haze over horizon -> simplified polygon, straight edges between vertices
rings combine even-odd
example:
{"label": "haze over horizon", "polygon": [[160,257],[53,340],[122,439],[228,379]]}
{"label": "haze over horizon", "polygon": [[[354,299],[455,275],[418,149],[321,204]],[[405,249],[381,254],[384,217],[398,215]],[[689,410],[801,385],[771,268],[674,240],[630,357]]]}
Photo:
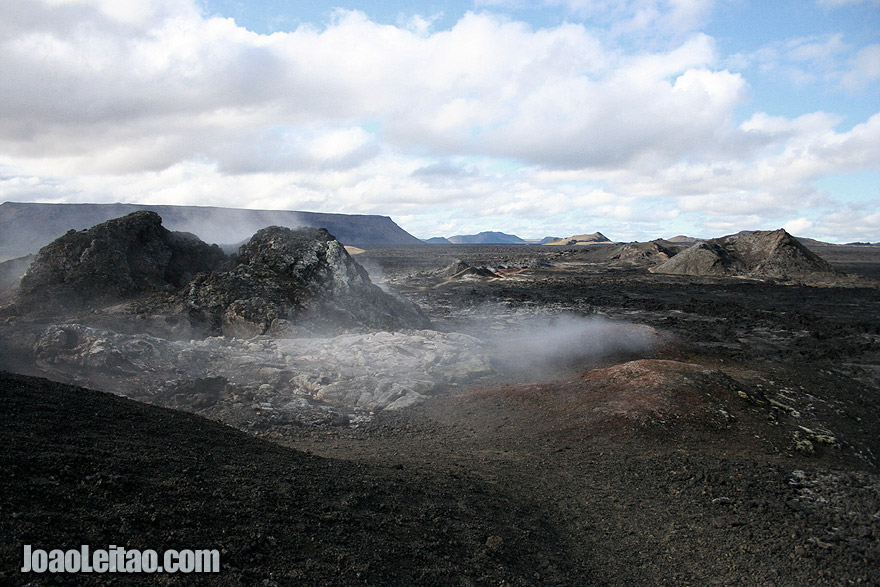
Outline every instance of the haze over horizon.
{"label": "haze over horizon", "polygon": [[0,0],[4,15],[0,30],[0,201],[178,204],[385,215],[419,238],[499,231],[530,239],[600,231],[614,240],[647,240],[679,234],[708,238],[745,230],[785,228],[790,233],[832,242],[880,241],[880,4],[877,0],[807,0],[797,3],[765,3],[752,0],[476,0],[452,2],[359,1],[295,3],[267,0],[245,3],[230,0]]}

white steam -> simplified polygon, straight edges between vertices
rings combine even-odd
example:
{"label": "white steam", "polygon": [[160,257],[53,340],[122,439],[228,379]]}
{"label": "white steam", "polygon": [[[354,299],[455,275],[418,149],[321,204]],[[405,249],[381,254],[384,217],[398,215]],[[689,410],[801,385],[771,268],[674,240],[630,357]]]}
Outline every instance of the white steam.
{"label": "white steam", "polygon": [[169,230],[193,233],[206,243],[214,243],[224,246],[237,245],[249,239],[260,229],[275,225],[290,228],[298,228],[310,225],[300,215],[292,211],[282,211],[242,210],[219,208],[198,207],[190,209],[183,208],[160,212],[163,218],[163,225]]}
{"label": "white steam", "polygon": [[490,352],[497,367],[504,371],[541,378],[561,375],[560,370],[568,369],[617,354],[645,353],[661,341],[661,335],[649,326],[614,321],[597,317],[581,317],[570,315],[560,315],[553,317],[539,317],[527,318],[501,332],[492,333],[488,338]]}

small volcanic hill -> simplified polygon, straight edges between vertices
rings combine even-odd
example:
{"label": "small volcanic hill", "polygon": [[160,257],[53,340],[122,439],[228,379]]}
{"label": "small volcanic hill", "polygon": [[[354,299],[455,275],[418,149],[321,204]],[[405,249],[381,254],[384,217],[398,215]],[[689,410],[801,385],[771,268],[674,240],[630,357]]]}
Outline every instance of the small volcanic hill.
{"label": "small volcanic hill", "polygon": [[483,267],[474,267],[460,260],[457,260],[448,266],[438,270],[432,274],[448,279],[462,279],[470,277],[481,277],[490,278],[497,277],[495,273]]}
{"label": "small volcanic hill", "polygon": [[751,276],[783,279],[829,277],[837,275],[831,265],[807,248],[783,229],[772,231],[747,231],[695,244],[651,270],[656,273],[686,275],[719,276]]}
{"label": "small volcanic hill", "polygon": [[424,240],[423,243],[431,245],[449,245],[454,244],[450,240],[444,237],[433,237]]}
{"label": "small volcanic hill", "polygon": [[193,235],[169,231],[162,226],[162,220],[156,212],[141,211],[100,224],[88,230],[68,232],[40,250],[21,280],[18,299],[26,305],[49,300],[65,305],[84,303],[95,304],[126,299],[181,287],[200,272],[210,271],[220,266],[227,258],[218,247],[205,244]]}
{"label": "small volcanic hill", "polygon": [[615,261],[638,266],[652,266],[666,261],[678,254],[684,247],[664,240],[657,240],[648,242],[638,242],[615,244],[608,242],[607,246],[595,247],[589,252],[591,260],[608,262]]}
{"label": "small volcanic hill", "polygon": [[594,233],[588,234],[578,235],[551,240],[551,241],[542,243],[542,244],[554,246],[569,246],[582,245],[605,244],[613,242],[598,231]]}
{"label": "small volcanic hill", "polygon": [[162,225],[162,219],[155,212],[141,211],[78,232],[73,230],[41,249],[22,280],[14,305],[17,312],[57,313],[81,307],[99,309],[122,303],[130,304],[123,314],[132,312],[154,324],[188,322],[198,333],[249,336],[271,332],[279,333],[307,321],[313,328],[375,328],[391,330],[426,327],[429,323],[414,304],[393,297],[372,284],[367,273],[325,229],[292,229],[274,226],[260,230],[235,255],[228,257],[215,245],[210,247],[191,234],[169,232]]}

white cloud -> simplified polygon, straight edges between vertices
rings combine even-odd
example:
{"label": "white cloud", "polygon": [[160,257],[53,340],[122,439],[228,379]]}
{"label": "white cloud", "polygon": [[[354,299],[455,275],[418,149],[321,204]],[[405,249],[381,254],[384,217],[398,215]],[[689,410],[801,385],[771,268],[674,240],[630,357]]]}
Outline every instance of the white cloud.
{"label": "white cloud", "polygon": [[854,91],[864,89],[870,84],[880,81],[880,43],[862,48],[852,61],[850,69],[844,73],[841,80],[843,85],[847,88]]}
{"label": "white cloud", "polygon": [[727,59],[728,66],[743,69],[754,66],[762,73],[783,78],[800,87],[812,85],[823,90],[834,89],[854,94],[869,92],[872,85],[880,81],[880,45],[875,44],[858,47],[847,42],[843,34],[835,33],[773,42],[750,53],[733,55]]}
{"label": "white cloud", "polygon": [[[584,19],[595,20],[611,29],[613,34],[618,35],[644,34],[655,35],[672,35],[695,30],[707,21],[715,4],[714,0],[544,0],[545,4],[552,6],[564,6],[570,14]],[[498,3],[483,0],[477,4],[493,5]]]}
{"label": "white cloud", "polygon": [[[128,14],[107,0],[19,2],[0,26],[0,69],[5,75],[0,101],[0,197],[8,199],[144,201],[389,214],[409,219],[411,231],[428,236],[437,222],[464,230],[467,223],[499,221],[549,227],[559,235],[603,228],[585,220],[599,218],[625,236],[643,234],[645,223],[696,217],[695,225],[717,228],[733,222],[794,222],[807,217],[800,208],[831,211],[838,205],[812,184],[824,174],[876,169],[880,160],[880,115],[839,133],[840,116],[818,112],[792,119],[758,113],[738,126],[734,114],[747,100],[748,83],[741,73],[719,67],[718,47],[708,35],[688,32],[704,18],[712,2],[634,0],[625,4],[626,22],[655,27],[672,18],[683,35],[663,49],[627,51],[580,23],[540,29],[493,14],[467,14],[448,30],[434,30],[430,19],[409,20],[397,26],[375,23],[359,12],[338,11],[328,25],[260,36],[222,18],[206,18],[186,2],[145,3]],[[789,62],[837,64],[845,57],[853,59],[845,83],[860,88],[878,79],[876,46],[854,55],[840,37],[831,36],[775,47]],[[569,6],[585,13],[610,7],[606,2],[583,2]]]}
{"label": "white cloud", "polygon": [[783,226],[784,229],[791,234],[800,235],[809,232],[814,228],[814,222],[804,217],[799,217],[786,222]]}

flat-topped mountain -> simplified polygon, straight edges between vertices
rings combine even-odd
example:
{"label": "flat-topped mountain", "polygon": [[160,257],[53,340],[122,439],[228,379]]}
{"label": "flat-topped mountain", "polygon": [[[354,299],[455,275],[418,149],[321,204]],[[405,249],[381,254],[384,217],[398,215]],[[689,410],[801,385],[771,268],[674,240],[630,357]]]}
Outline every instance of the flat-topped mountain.
{"label": "flat-topped mountain", "polygon": [[33,253],[71,229],[82,230],[114,218],[143,210],[154,211],[162,217],[164,226],[169,230],[194,233],[207,243],[230,244],[239,243],[266,226],[325,228],[345,245],[398,245],[421,244],[420,240],[406,232],[386,216],[337,214],[291,211],[253,210],[213,207],[125,204],[52,204],[5,202],[0,205],[0,259],[18,257]]}
{"label": "flat-topped mountain", "polygon": [[448,238],[448,241],[454,244],[527,244],[526,241],[517,236],[500,232],[485,231],[475,235],[457,235]]}
{"label": "flat-topped mountain", "polygon": [[612,241],[599,232],[594,233],[570,236],[552,240],[548,242],[542,243],[546,245],[565,246],[586,245],[611,243]]}
{"label": "flat-topped mountain", "polygon": [[665,240],[672,243],[677,244],[692,245],[705,239],[683,235],[678,235]]}

